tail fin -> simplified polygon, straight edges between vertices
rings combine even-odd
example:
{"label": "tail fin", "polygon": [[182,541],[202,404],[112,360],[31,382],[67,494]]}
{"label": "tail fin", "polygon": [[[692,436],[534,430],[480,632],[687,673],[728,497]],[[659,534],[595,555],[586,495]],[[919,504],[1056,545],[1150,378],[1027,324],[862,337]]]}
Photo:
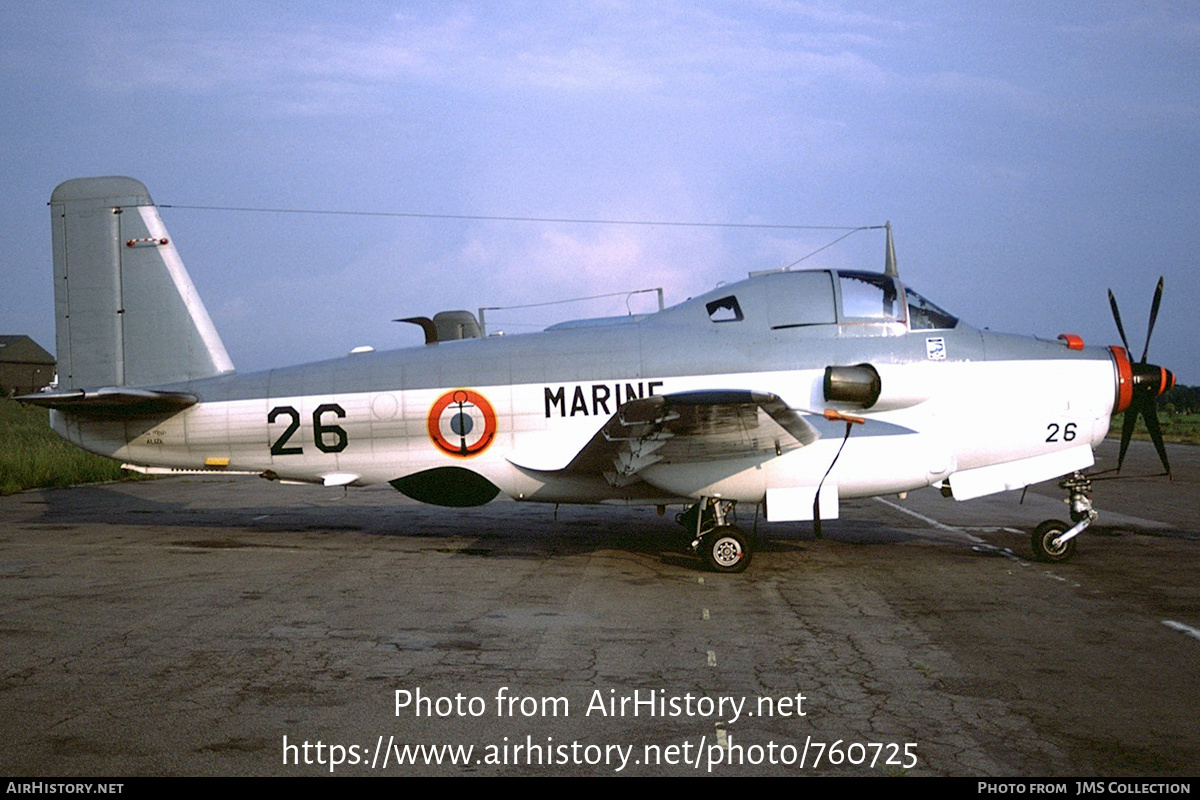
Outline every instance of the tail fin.
{"label": "tail fin", "polygon": [[59,388],[66,389],[167,384],[233,372],[233,365],[143,183],[125,176],[72,179],[55,188],[51,200]]}

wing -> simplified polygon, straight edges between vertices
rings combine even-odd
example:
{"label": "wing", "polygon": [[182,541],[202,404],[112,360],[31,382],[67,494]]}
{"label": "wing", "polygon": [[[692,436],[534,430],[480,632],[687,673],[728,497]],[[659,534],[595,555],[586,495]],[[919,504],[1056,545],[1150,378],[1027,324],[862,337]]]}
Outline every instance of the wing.
{"label": "wing", "polygon": [[820,432],[775,394],[743,390],[711,390],[678,393],[632,400],[622,405],[582,449],[561,468],[544,458],[523,459],[518,452],[508,459],[516,465],[537,469],[604,475],[612,486],[623,486],[640,480],[638,473],[652,464],[714,461],[757,456],[772,458],[819,440]]}

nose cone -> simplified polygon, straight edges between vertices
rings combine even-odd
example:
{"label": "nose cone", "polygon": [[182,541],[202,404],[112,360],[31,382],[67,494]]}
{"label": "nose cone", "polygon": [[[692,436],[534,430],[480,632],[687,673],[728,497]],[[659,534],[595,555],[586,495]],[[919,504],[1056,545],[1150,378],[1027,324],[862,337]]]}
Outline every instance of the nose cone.
{"label": "nose cone", "polygon": [[1156,365],[1139,363],[1132,366],[1134,391],[1151,393],[1156,397],[1163,394],[1173,388],[1175,383],[1175,377],[1171,371]]}

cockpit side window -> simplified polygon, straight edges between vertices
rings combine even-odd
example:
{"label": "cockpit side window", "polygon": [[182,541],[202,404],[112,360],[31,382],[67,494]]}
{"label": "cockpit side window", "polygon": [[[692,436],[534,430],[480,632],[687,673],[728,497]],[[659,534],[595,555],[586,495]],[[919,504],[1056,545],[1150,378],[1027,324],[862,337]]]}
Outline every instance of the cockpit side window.
{"label": "cockpit side window", "polygon": [[731,295],[706,303],[706,309],[711,321],[719,323],[741,321],[745,318],[736,297]]}
{"label": "cockpit side window", "polygon": [[870,273],[839,272],[839,283],[842,305],[842,317],[844,321],[885,323],[890,322],[903,322],[904,314],[895,282],[888,276]]}
{"label": "cockpit side window", "polygon": [[910,327],[914,330],[947,329],[955,327],[959,319],[950,314],[912,290],[905,288],[909,311]]}
{"label": "cockpit side window", "polygon": [[767,297],[768,317],[770,328],[776,330],[836,324],[834,285],[830,273],[824,270],[780,273],[763,278]]}

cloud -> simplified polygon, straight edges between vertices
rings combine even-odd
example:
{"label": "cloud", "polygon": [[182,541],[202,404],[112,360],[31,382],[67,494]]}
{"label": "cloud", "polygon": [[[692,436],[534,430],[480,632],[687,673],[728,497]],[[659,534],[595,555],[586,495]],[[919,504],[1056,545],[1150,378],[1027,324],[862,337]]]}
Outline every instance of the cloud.
{"label": "cloud", "polygon": [[784,11],[793,24],[776,31],[770,19],[669,3],[647,7],[595,4],[542,7],[534,19],[494,6],[416,8],[403,13],[351,21],[341,13],[325,22],[254,7],[223,20],[180,14],[144,27],[94,11],[73,24],[97,27],[104,35],[90,37],[78,67],[93,87],[110,92],[168,91],[226,97],[230,103],[252,98],[278,113],[311,114],[385,109],[381,97],[402,87],[435,87],[457,91],[544,91],[559,94],[680,95],[716,84],[731,86],[777,81],[789,84],[836,80],[879,85],[885,73],[861,51],[875,40],[859,28],[891,27],[877,18],[785,4],[765,4],[764,9]]}
{"label": "cloud", "polygon": [[[420,282],[427,287],[449,279],[459,296],[457,303],[441,291],[444,300],[457,308],[471,297],[481,306],[520,306],[545,303],[554,305],[489,312],[492,330],[498,326],[513,332],[536,330],[564,319],[649,312],[658,308],[654,294],[627,296],[632,291],[661,288],[669,305],[710,286],[720,270],[722,249],[718,235],[710,231],[671,231],[658,228],[614,226],[540,225],[532,226],[479,226],[455,252],[426,266]],[[566,304],[558,302],[604,294],[613,296]]]}

